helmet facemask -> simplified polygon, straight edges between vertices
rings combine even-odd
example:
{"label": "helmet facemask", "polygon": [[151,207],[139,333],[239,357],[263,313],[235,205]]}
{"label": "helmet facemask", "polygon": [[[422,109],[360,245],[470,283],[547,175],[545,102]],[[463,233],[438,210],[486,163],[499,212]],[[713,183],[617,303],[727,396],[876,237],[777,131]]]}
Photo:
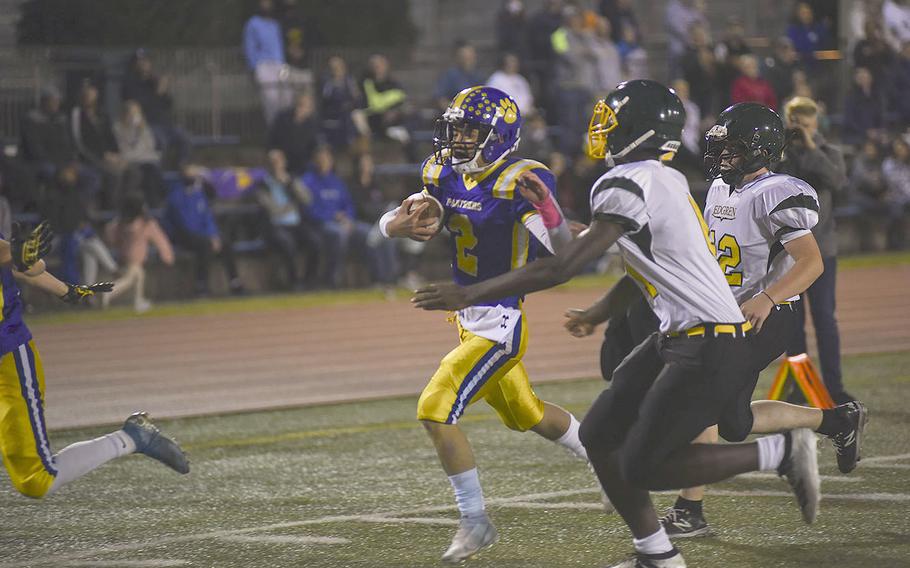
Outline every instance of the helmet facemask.
{"label": "helmet facemask", "polygon": [[450,163],[453,170],[460,174],[475,173],[482,171],[490,165],[482,158],[483,150],[493,135],[493,128],[489,125],[464,120],[462,110],[449,107],[442,118],[436,120],[433,140],[434,146],[434,153],[437,163]]}
{"label": "helmet facemask", "polygon": [[745,176],[769,165],[770,161],[766,151],[755,149],[751,149],[743,140],[727,138],[726,127],[716,124],[706,135],[707,146],[704,156],[704,171],[708,182],[720,178],[723,182],[732,187],[740,187]]}
{"label": "helmet facemask", "polygon": [[[613,167],[616,159],[623,158],[657,134],[654,128],[648,129],[617,152],[612,152],[609,138],[609,134],[621,127],[618,116],[619,110],[629,102],[629,97],[627,96],[617,102],[615,107],[611,107],[605,100],[599,100],[595,105],[589,124],[586,152],[593,159],[604,159],[609,167]],[[662,153],[660,159],[668,162],[674,157],[680,146],[679,141],[666,141],[658,148]]]}
{"label": "helmet facemask", "polygon": [[615,110],[608,105],[605,100],[599,100],[595,105],[589,124],[588,133],[588,140],[586,151],[589,157],[593,159],[607,159],[609,154],[608,145],[608,134],[617,128],[619,125]]}

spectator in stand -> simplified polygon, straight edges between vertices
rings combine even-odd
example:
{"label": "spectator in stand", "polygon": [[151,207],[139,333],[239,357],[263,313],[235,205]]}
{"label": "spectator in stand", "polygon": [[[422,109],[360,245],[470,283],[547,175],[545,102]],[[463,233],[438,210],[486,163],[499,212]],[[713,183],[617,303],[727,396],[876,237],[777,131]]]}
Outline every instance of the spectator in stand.
{"label": "spectator in stand", "polygon": [[760,76],[758,61],[754,55],[744,55],[739,58],[741,75],[733,82],[730,92],[730,100],[731,104],[743,102],[758,102],[776,110],[778,102],[773,88],[769,82]]}
{"label": "spectator in stand", "polygon": [[482,84],[483,78],[476,69],[477,55],[474,46],[462,40],[457,40],[455,48],[455,62],[442,75],[437,82],[435,90],[435,96],[440,109],[445,110],[451,101],[457,93],[466,88]]}
{"label": "spectator in stand", "polygon": [[529,54],[528,39],[528,25],[526,9],[523,0],[503,0],[497,16],[496,29],[497,46],[500,53],[514,53],[521,59],[527,58]]}
{"label": "spectator in stand", "polygon": [[[374,281],[382,283],[394,282],[394,267],[380,264],[380,259],[389,258],[386,254],[380,253],[377,246],[371,250],[366,239],[370,231],[370,225],[356,219],[355,207],[347,186],[334,172],[334,159],[329,147],[321,147],[315,152],[313,168],[303,176],[302,181],[312,194],[312,200],[308,208],[309,215],[319,227],[326,259],[326,276],[331,287],[336,288],[342,286],[346,260],[349,254],[353,252],[369,267]],[[379,239],[384,246],[395,246],[393,241],[386,239]]]}
{"label": "spectator in stand", "polygon": [[595,79],[593,84],[595,96],[600,98],[615,89],[617,85],[623,81],[621,56],[616,45],[612,40],[609,20],[602,17],[597,17],[594,24],[593,34],[591,38],[595,60]]}
{"label": "spectator in stand", "polygon": [[886,197],[891,215],[891,221],[889,225],[889,244],[890,248],[899,250],[904,248],[906,243],[906,226],[910,213],[910,134],[904,134],[903,136],[895,138],[892,144],[892,155],[885,159],[882,168],[886,189]]}
{"label": "spectator in stand", "polygon": [[20,151],[23,159],[38,175],[39,179],[49,181],[54,179],[59,168],[75,163],[78,174],[78,189],[84,199],[93,199],[100,188],[100,178],[92,168],[78,164],[76,148],[73,142],[69,122],[60,109],[61,99],[59,92],[53,86],[43,90],[40,97],[39,107],[28,112],[22,120]]}
{"label": "spectator in stand", "polygon": [[622,68],[624,80],[639,79],[644,79],[650,77],[648,66],[647,52],[641,46],[641,40],[640,35],[637,29],[629,25],[624,25],[622,32],[622,39],[617,44],[622,63]]}
{"label": "spectator in stand", "polygon": [[0,177],[3,187],[3,196],[9,200],[13,213],[39,211],[43,196],[39,192],[37,180],[31,168],[21,160],[21,156],[8,156],[0,151]]}
{"label": "spectator in stand", "polygon": [[[812,230],[822,255],[825,271],[806,291],[817,339],[821,370],[824,382],[836,404],[842,404],[853,399],[843,385],[841,369],[839,332],[835,315],[835,305],[837,270],[837,238],[833,208],[836,198],[840,196],[845,186],[846,170],[842,152],[838,147],[827,142],[818,131],[819,108],[814,100],[797,97],[788,101],[782,114],[788,131],[789,141],[782,160],[773,167],[775,172],[788,174],[806,181],[817,191],[819,206],[819,221]],[[798,311],[800,322],[787,352],[791,355],[805,353],[807,348],[804,329],[805,306],[800,306]]]}
{"label": "spectator in stand", "polygon": [[0,172],[0,234],[2,239],[9,240],[12,236],[12,220],[13,210],[10,202],[6,196],[8,184],[5,177]]}
{"label": "spectator in stand", "polygon": [[[405,240],[390,241],[382,236],[378,223],[381,216],[388,211],[396,208],[401,203],[400,192],[388,192],[378,185],[375,178],[375,164],[371,154],[361,154],[356,161],[354,171],[354,180],[351,193],[353,197],[358,217],[372,225],[367,238],[367,247],[380,256],[373,261],[378,265],[385,267],[382,273],[386,280],[379,283],[389,287],[404,272],[403,282],[411,284],[421,280],[416,273],[416,266],[419,255],[425,247],[426,243],[407,240],[410,245],[405,245]],[[400,252],[405,253],[403,264]],[[389,241],[395,244],[390,246]]]}
{"label": "spectator in stand", "polygon": [[162,152],[170,155],[169,163],[178,164],[184,162],[189,156],[191,145],[189,135],[175,124],[173,114],[173,99],[169,91],[169,77],[155,75],[149,55],[144,49],[138,49],[131,58],[123,80],[121,96],[123,101],[134,100],[138,102]]}
{"label": "spectator in stand", "polygon": [[500,90],[510,95],[515,99],[522,117],[528,117],[536,112],[533,92],[528,81],[520,72],[520,61],[516,54],[510,53],[504,53],[501,57],[500,66],[486,81],[486,85]]}
{"label": "spectator in stand", "polygon": [[703,26],[706,32],[711,29],[705,14],[705,7],[704,0],[669,0],[666,6],[665,15],[665,25],[668,37],[669,78],[673,79],[678,78],[681,74],[680,64],[687,47],[691,28],[696,24]]}
{"label": "spectator in stand", "polygon": [[580,152],[589,117],[593,96],[591,78],[595,76],[595,57],[590,38],[591,32],[584,27],[584,14],[574,6],[565,8],[565,24],[553,33],[551,39],[556,57],[556,81],[559,99],[557,122],[559,127],[558,146],[560,151],[567,156],[575,156]]}
{"label": "spectator in stand", "polygon": [[791,41],[797,53],[804,62],[808,63],[816,60],[815,52],[821,50],[828,49],[831,45],[830,33],[826,25],[822,22],[816,22],[814,13],[809,3],[805,2],[798,2],[795,7],[795,15],[794,20],[787,28],[786,34]]}
{"label": "spectator in stand", "polygon": [[794,93],[795,88],[794,81],[794,73],[801,68],[798,56],[789,37],[783,36],[775,40],[773,56],[766,58],[763,75],[772,86],[778,101],[788,100]]}
{"label": "spectator in stand", "polygon": [[346,150],[365,131],[366,125],[356,126],[355,121],[355,110],[361,107],[361,95],[356,82],[348,71],[347,64],[344,59],[337,55],[329,58],[327,63],[328,73],[323,81],[321,89],[320,111],[323,134],[330,145],[337,150]]}
{"label": "spectator in stand", "polygon": [[539,106],[544,108],[550,121],[555,120],[558,102],[556,98],[555,85],[555,55],[552,48],[551,35],[562,25],[563,19],[562,13],[563,5],[563,0],[546,0],[542,8],[531,17],[528,27],[527,36],[530,60],[525,61],[529,77],[538,87]]}
{"label": "spectator in stand", "polygon": [[43,213],[50,222],[59,236],[59,247],[62,263],[62,277],[65,282],[81,282],[83,277],[92,276],[97,280],[98,265],[102,263],[109,272],[115,272],[118,266],[94,231],[84,197],[79,191],[78,168],[75,163],[69,163],[59,169],[48,191]]}
{"label": "spectator in stand", "polygon": [[315,26],[308,25],[301,4],[296,0],[283,0],[280,19],[284,43],[284,53],[286,62],[294,69],[308,71],[310,67],[311,48],[315,43],[315,37],[318,31]]}
{"label": "spectator in stand", "polygon": [[857,0],[851,3],[847,17],[848,22],[846,32],[850,42],[850,48],[855,47],[857,41],[865,37],[865,29],[867,21],[875,21],[882,25],[882,8],[884,0]]}
{"label": "spectator in stand", "polygon": [[896,56],[884,38],[880,22],[873,20],[867,20],[865,24],[865,37],[856,43],[853,53],[853,62],[855,67],[865,67],[871,72],[876,83],[885,84],[887,80],[885,73],[892,65]]}
{"label": "spectator in stand", "polygon": [[208,197],[215,190],[205,182],[205,170],[201,167],[185,164],[181,169],[181,181],[168,193],[164,217],[164,226],[169,236],[174,244],[193,253],[195,265],[195,294],[198,298],[210,295],[209,280],[209,269],[213,257],[219,256],[223,264],[228,281],[228,287],[231,294],[238,295],[244,293],[244,288],[238,276],[231,240],[223,238],[216,223]]}
{"label": "spectator in stand", "polygon": [[706,28],[701,23],[696,23],[690,30],[690,37],[686,52],[681,61],[682,77],[689,86],[692,100],[698,107],[702,116],[711,116],[715,114],[718,108],[716,101],[718,76],[719,71],[714,49],[712,49]]}
{"label": "spectator in stand", "polygon": [[127,166],[126,161],[120,156],[109,118],[98,106],[98,89],[89,81],[84,81],[80,93],[79,104],[72,109],[70,122],[73,140],[83,162],[103,173],[105,180],[106,198],[101,205],[106,208],[111,207],[116,203],[121,191]]}
{"label": "spectator in stand", "polygon": [[539,111],[528,115],[521,129],[521,150],[522,156],[545,163],[553,170],[559,169],[557,162],[565,163],[565,158],[557,152],[549,135],[545,118]]}
{"label": "spectator in stand", "polygon": [[714,47],[718,69],[717,80],[717,91],[719,98],[716,102],[719,109],[727,108],[730,104],[730,99],[726,96],[730,91],[732,84],[739,74],[739,60],[741,56],[752,54],[752,50],[747,44],[745,38],[745,29],[741,20],[737,17],[730,17],[727,21],[722,39]]}
{"label": "spectator in stand", "polygon": [[886,0],[883,4],[881,14],[886,38],[891,45],[893,50],[898,51],[904,43],[910,42],[910,3],[906,0]]}
{"label": "spectator in stand", "polygon": [[842,130],[842,137],[844,142],[850,144],[862,144],[866,139],[883,140],[885,124],[885,91],[875,84],[872,74],[867,68],[857,67],[854,71],[853,84],[846,97],[845,106],[848,111],[848,117],[844,122]]}
{"label": "spectator in stand", "polygon": [[[402,86],[390,73],[390,65],[387,57],[380,54],[373,54],[368,61],[368,69],[362,82],[362,90],[364,94],[365,112],[370,130],[374,136],[393,139],[406,148],[410,147],[411,139],[410,134],[405,125],[407,114],[407,95]],[[409,158],[412,162],[418,160],[411,149]]]}
{"label": "spectator in stand", "polygon": [[126,100],[123,105],[121,116],[113,125],[113,132],[120,155],[127,165],[125,185],[129,191],[140,189],[152,205],[157,207],[163,199],[163,182],[160,164],[160,154],[156,148],[154,136],[144,117],[141,107],[136,101]]}
{"label": "spectator in stand", "polygon": [[633,0],[601,0],[599,5],[600,13],[610,22],[611,38],[614,43],[619,43],[622,39],[622,29],[627,26],[633,29],[637,37],[640,36],[640,27],[636,16],[633,9]]}
{"label": "spectator in stand", "polygon": [[271,125],[273,119],[281,109],[290,106],[291,93],[284,83],[284,77],[287,71],[281,26],[275,16],[274,0],[258,0],[257,12],[246,21],[243,30],[243,50],[249,67],[260,90],[260,95],[267,125]]}
{"label": "spectator in stand", "polygon": [[[288,171],[285,157],[282,151],[274,149],[268,152],[268,173],[258,185],[255,194],[257,200],[266,213],[267,221],[266,237],[271,248],[279,254],[284,262],[289,288],[300,290],[316,288],[319,266],[320,244],[318,235],[307,219],[302,216],[301,210],[311,204],[312,196],[298,178],[292,177]],[[305,269],[302,279],[297,264],[297,257],[300,252],[304,253]]]}
{"label": "spectator in stand", "polygon": [[899,124],[910,124],[910,96],[906,96],[910,91],[910,41],[904,43],[902,48],[898,56],[887,74],[890,79],[890,97],[889,110],[895,114]]}
{"label": "spectator in stand", "polygon": [[105,232],[107,240],[116,251],[121,262],[125,267],[124,274],[114,282],[114,288],[112,292],[102,295],[102,307],[106,309],[113,300],[131,289],[133,290],[133,308],[136,313],[145,313],[152,307],[152,303],[145,295],[145,267],[149,254],[149,245],[154,246],[161,261],[171,267],[175,260],[171,244],[158,222],[148,213],[143,194],[136,192],[125,194],[118,216],[106,226]]}
{"label": "spectator in stand", "polygon": [[870,238],[874,233],[875,227],[883,225],[890,228],[890,222],[892,218],[891,208],[886,198],[887,192],[882,170],[883,160],[882,152],[878,144],[872,140],[868,140],[863,144],[859,153],[853,160],[851,168],[849,185],[850,191],[849,200],[852,205],[858,208],[860,214],[858,220],[860,227],[859,236],[861,243],[860,248],[864,251],[872,249]]}
{"label": "spectator in stand", "polygon": [[701,111],[695,102],[690,99],[690,85],[683,79],[677,79],[671,85],[682,103],[686,113],[686,117],[681,140],[682,146],[673,161],[683,165],[695,171],[700,171],[703,165],[702,154],[700,146],[704,130],[701,123]]}
{"label": "spectator in stand", "polygon": [[319,123],[315,113],[315,105],[312,94],[307,93],[299,93],[295,100],[295,105],[279,114],[269,130],[268,145],[269,150],[277,149],[283,152],[287,159],[288,169],[292,174],[301,175],[306,169],[315,150],[323,141]]}

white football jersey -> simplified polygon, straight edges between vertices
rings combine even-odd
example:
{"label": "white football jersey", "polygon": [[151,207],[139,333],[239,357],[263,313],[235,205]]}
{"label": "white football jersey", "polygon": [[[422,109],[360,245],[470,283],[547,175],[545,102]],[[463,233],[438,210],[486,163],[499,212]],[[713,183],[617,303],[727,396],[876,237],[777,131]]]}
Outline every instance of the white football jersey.
{"label": "white football jersey", "polygon": [[682,174],[656,160],[647,160],[615,166],[598,180],[591,189],[591,208],[593,216],[623,225],[628,230],[618,241],[626,266],[626,271],[639,285],[659,319],[661,333],[681,331],[702,323],[742,323],[744,318],[720,269],[708,240],[708,229],[700,212],[689,192],[687,181]]}
{"label": "white football jersey", "polygon": [[[784,248],[784,244],[808,234],[818,221],[818,198],[814,189],[805,181],[788,175],[768,173],[732,191],[721,179],[715,180],[709,190],[704,214],[710,231],[711,240],[715,244],[720,265],[737,301],[741,303],[759,293],[793,267],[794,261]],[[798,295],[788,300],[798,299]]]}

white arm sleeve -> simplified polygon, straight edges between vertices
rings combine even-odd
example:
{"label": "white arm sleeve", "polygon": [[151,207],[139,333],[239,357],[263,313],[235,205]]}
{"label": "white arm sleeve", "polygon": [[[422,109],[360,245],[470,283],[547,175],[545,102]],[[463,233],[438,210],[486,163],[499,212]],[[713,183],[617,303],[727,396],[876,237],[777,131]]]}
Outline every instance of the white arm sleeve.
{"label": "white arm sleeve", "polygon": [[547,229],[540,214],[535,213],[525,217],[523,224],[551,254],[557,254],[566,244],[572,240],[572,235],[564,218],[560,225],[551,229]]}
{"label": "white arm sleeve", "polygon": [[389,211],[382,215],[378,222],[380,232],[383,236],[387,238],[391,238],[387,231],[387,227],[389,223],[397,214],[400,208],[399,206],[394,209]]}

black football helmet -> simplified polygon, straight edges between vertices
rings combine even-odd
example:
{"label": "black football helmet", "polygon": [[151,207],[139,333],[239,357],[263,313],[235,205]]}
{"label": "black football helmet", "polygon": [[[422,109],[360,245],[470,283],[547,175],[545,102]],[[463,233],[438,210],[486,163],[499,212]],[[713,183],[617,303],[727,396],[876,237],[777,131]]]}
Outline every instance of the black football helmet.
{"label": "black football helmet", "polygon": [[596,102],[589,126],[587,151],[591,158],[605,159],[610,163],[625,156],[637,148],[652,149],[673,155],[680,147],[681,136],[686,116],[683,105],[674,91],[657,82],[648,80],[631,80],[620,84],[603,99]]}
{"label": "black football helmet", "polygon": [[[704,167],[706,178],[710,181],[719,177],[730,186],[735,187],[742,183],[743,177],[764,167],[769,167],[771,163],[780,160],[785,143],[785,133],[783,123],[779,115],[767,106],[751,102],[731,105],[719,115],[716,123],[706,134],[706,150],[704,156]],[[742,157],[741,162],[735,166],[731,163],[738,157]]]}

